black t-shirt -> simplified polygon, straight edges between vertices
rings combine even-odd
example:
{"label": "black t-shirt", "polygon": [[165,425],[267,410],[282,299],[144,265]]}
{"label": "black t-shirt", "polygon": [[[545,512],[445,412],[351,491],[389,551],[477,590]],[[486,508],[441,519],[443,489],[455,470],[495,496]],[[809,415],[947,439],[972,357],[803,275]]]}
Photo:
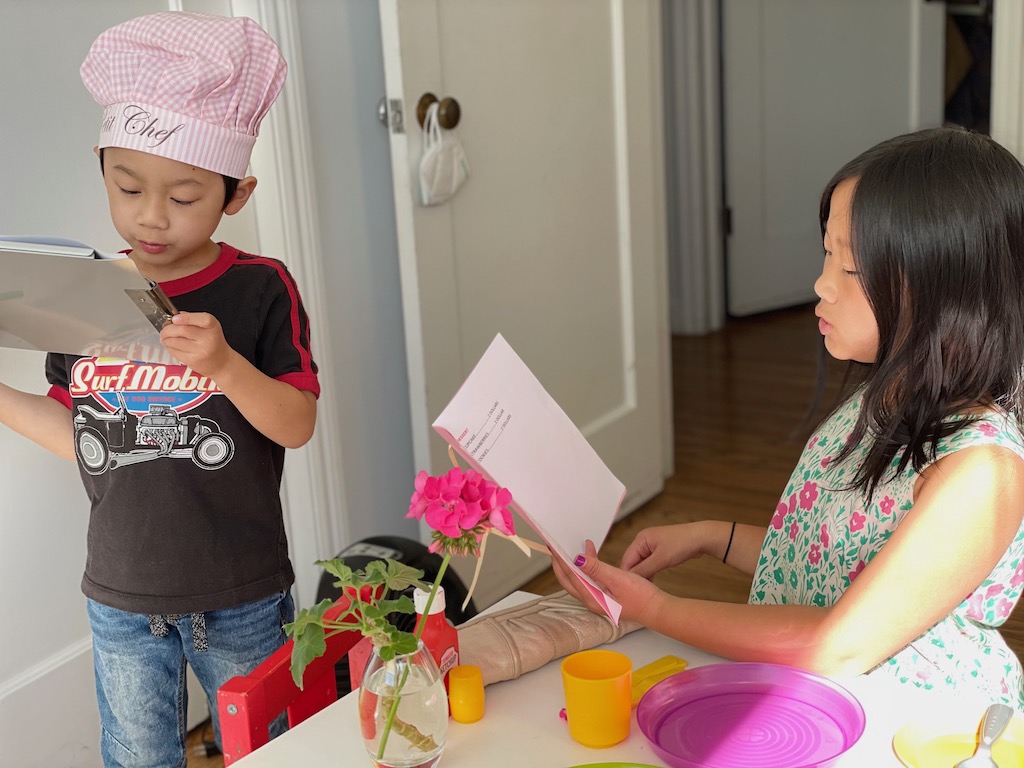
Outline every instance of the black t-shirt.
{"label": "black t-shirt", "polygon": [[[285,450],[252,427],[212,381],[173,361],[154,363],[50,353],[45,361],[51,396],[73,409],[77,460],[91,505],[86,568],[81,588],[88,597],[118,609],[140,613],[176,614],[215,610],[262,598],[291,586],[293,580],[279,494]],[[223,243],[218,261],[196,274],[160,285],[180,311],[210,312],[221,324],[228,344],[266,375],[319,395],[317,368],[311,356],[308,321],[295,282],[281,261],[244,254]],[[144,355],[145,359],[170,360],[163,349]]]}

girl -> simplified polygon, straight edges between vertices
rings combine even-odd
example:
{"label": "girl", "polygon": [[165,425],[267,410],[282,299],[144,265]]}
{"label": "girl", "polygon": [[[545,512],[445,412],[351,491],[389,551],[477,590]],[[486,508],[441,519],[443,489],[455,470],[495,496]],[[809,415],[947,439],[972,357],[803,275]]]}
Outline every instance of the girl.
{"label": "girl", "polygon": [[[1024,585],[1024,446],[1021,393],[1024,376],[1024,166],[989,137],[954,128],[937,128],[900,136],[877,145],[845,165],[825,187],[820,207],[825,262],[814,287],[819,300],[815,312],[828,354],[862,370],[859,384],[846,392],[809,441],[766,529],[711,520],[643,530],[624,553],[620,569],[600,562],[591,542],[575,563],[623,606],[623,616],[687,643],[735,660],[782,663],[830,675],[879,673],[926,688],[953,688],[1024,709],[1021,665],[997,631],[1016,603]],[[707,553],[753,576],[748,605],[670,597],[648,580],[660,571]],[[569,570],[556,564],[556,574],[566,590],[598,610]]]}

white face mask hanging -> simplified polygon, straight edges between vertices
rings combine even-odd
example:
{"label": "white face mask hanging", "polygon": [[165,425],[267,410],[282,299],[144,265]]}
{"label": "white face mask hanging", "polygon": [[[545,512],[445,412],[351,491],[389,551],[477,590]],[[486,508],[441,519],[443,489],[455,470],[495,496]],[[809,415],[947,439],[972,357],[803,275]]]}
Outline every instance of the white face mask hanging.
{"label": "white face mask hanging", "polygon": [[463,147],[453,132],[442,129],[438,120],[439,102],[434,102],[428,108],[424,122],[423,151],[419,168],[419,181],[422,205],[427,206],[439,205],[449,200],[468,178],[469,170],[468,162]]}

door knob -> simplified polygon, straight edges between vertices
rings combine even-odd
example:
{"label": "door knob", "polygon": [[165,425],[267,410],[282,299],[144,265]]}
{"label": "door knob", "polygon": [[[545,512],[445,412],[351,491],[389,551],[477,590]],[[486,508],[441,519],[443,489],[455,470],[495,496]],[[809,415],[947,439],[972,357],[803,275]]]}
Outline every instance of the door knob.
{"label": "door knob", "polygon": [[[452,97],[441,98],[438,110],[438,122],[443,129],[450,130],[456,128],[461,116],[461,109],[459,103]],[[439,101],[433,93],[427,92],[422,95],[418,102],[416,111],[418,123],[422,129],[425,122],[428,109],[434,103]]]}

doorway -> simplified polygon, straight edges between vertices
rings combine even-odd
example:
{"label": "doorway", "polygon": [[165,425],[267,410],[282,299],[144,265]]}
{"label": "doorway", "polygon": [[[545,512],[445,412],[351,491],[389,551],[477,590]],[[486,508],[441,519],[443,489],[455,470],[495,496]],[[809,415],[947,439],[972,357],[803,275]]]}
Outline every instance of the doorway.
{"label": "doorway", "polygon": [[993,38],[993,0],[976,0],[972,2],[946,3],[944,106],[945,121],[987,134],[990,133],[991,117],[992,44]]}
{"label": "doorway", "polygon": [[820,192],[833,173],[847,161],[883,139],[944,122],[943,83],[946,12],[944,4],[912,0],[780,0],[770,3],[750,3],[745,0],[720,0],[723,186],[728,229],[725,235],[725,280],[728,315],[738,318],[815,300],[812,288],[820,267],[821,235],[816,214]]}

